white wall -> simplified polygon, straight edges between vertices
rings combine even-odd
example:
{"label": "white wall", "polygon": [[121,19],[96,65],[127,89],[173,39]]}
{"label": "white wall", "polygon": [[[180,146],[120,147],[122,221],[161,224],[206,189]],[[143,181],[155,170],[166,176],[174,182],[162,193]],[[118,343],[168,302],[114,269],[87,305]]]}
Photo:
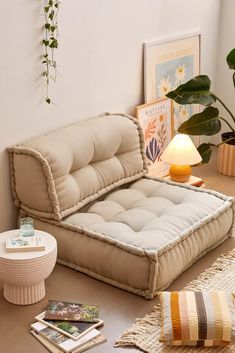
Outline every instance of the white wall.
{"label": "white wall", "polygon": [[0,65],[1,78],[0,85],[1,118],[0,143],[0,231],[15,227],[16,215],[11,196],[9,182],[8,161],[5,148],[9,145],[73,121],[99,114],[105,111],[132,113],[134,107],[143,102],[143,64],[142,43],[147,40],[160,39],[201,30],[203,34],[202,47],[202,71],[214,78],[218,26],[220,11],[220,0],[111,0],[77,0],[61,1],[59,20],[60,33],[57,60],[61,75],[52,90],[52,97],[57,104],[50,106],[43,102],[43,82],[41,76],[42,68],[40,58],[42,51],[41,44],[43,19],[41,15],[42,0],[37,1],[27,0],[0,1],[1,50]]}
{"label": "white wall", "polygon": [[[220,31],[218,39],[217,50],[217,61],[215,87],[216,94],[220,97],[233,113],[235,116],[235,89],[232,82],[232,77],[233,71],[229,69],[226,60],[227,55],[231,49],[235,47],[235,23],[234,19],[235,9],[235,0],[222,0],[221,12],[220,25],[219,24]],[[226,111],[218,103],[218,107],[220,111],[222,116],[226,117],[229,119],[231,119]],[[220,142],[220,133],[213,138],[212,142]],[[228,125],[223,124],[223,131],[229,131]]]}

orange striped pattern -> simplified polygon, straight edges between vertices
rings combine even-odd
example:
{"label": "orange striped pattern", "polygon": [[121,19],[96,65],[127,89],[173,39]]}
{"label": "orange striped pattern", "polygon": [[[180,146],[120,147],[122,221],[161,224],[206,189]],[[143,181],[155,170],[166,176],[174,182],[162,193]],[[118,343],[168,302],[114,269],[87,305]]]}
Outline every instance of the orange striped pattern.
{"label": "orange striped pattern", "polygon": [[[173,292],[171,295],[171,318],[173,335],[173,339],[175,340],[179,340],[181,337],[181,329],[182,331],[181,325],[180,314],[179,309],[180,311],[179,304],[178,292]],[[173,316],[172,314],[173,312]]]}
{"label": "orange striped pattern", "polygon": [[160,302],[162,310],[162,328],[160,341],[175,345],[186,345],[203,347],[227,345],[235,341],[235,310],[234,297],[232,293],[228,293],[221,291],[195,292],[188,291],[182,292],[164,292],[160,293]]}
{"label": "orange striped pattern", "polygon": [[218,171],[223,174],[230,176],[235,176],[235,145],[226,144],[226,143],[219,146],[218,166]]}

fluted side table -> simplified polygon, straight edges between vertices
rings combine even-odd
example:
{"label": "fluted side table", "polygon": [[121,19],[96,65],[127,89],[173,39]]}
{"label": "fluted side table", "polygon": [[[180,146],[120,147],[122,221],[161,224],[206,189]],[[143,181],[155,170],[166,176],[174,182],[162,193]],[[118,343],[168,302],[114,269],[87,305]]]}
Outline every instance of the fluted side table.
{"label": "fluted side table", "polygon": [[6,300],[12,303],[22,305],[26,305],[35,303],[41,300],[45,295],[45,285],[44,281],[50,274],[55,266],[57,254],[57,244],[55,238],[51,235],[43,231],[35,230],[35,234],[44,238],[45,250],[41,251],[20,252],[8,253],[5,250],[5,242],[7,238],[19,235],[19,229],[8,231],[0,234],[0,278],[4,283],[4,288],[3,293]]}

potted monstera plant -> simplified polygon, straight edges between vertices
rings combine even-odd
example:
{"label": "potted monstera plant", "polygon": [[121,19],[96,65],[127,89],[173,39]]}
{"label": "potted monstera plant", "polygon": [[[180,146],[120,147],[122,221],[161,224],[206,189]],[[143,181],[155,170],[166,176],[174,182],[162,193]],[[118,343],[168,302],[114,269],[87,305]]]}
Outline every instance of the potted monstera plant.
{"label": "potted monstera plant", "polygon": [[[229,130],[221,135],[221,143],[218,144],[219,149],[218,170],[223,174],[235,176],[235,116],[222,100],[214,93],[210,90],[211,82],[208,76],[204,75],[200,75],[179,86],[174,90],[167,93],[166,96],[181,105],[188,104],[200,104],[205,107],[204,110],[199,113],[193,115],[186,121],[181,124],[178,131],[189,135],[199,135],[210,136],[219,133],[221,129],[221,121],[224,121]],[[203,163],[208,163],[212,153],[211,143],[202,143],[198,148],[199,153],[201,154]],[[233,84],[235,89],[235,48],[233,48],[227,56],[226,60],[229,67],[233,72]],[[219,102],[224,107],[227,112],[226,118],[221,116],[218,108],[213,106],[214,102]]]}

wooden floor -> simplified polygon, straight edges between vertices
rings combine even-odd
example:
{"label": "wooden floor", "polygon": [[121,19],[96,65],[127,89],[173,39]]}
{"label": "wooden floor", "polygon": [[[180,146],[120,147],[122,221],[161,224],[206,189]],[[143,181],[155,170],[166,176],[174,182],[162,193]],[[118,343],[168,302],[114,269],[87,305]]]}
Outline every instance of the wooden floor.
{"label": "wooden floor", "polygon": [[[2,293],[2,283],[0,283],[0,353],[44,353],[48,351],[29,334],[29,324],[33,322],[34,316],[43,311],[48,299],[56,299],[74,301],[85,303],[94,303],[100,305],[100,316],[105,322],[102,332],[107,337],[107,342],[90,350],[89,352],[103,353],[137,351],[136,349],[113,348],[115,340],[125,329],[131,325],[136,317],[141,317],[150,312],[156,303],[156,299],[149,301],[137,296],[98,281],[80,273],[60,265],[56,265],[56,268],[46,282],[47,295],[41,302],[28,306],[18,306],[7,303],[3,298]],[[184,287],[187,282],[193,279],[201,272],[215,261],[217,257],[235,247],[235,233],[233,236],[194,264],[191,268],[186,271],[171,285],[169,289],[180,289]],[[194,168],[194,175],[203,177],[207,187],[221,192],[226,194],[235,196],[235,178],[223,176],[218,173],[212,163],[210,165]]]}

